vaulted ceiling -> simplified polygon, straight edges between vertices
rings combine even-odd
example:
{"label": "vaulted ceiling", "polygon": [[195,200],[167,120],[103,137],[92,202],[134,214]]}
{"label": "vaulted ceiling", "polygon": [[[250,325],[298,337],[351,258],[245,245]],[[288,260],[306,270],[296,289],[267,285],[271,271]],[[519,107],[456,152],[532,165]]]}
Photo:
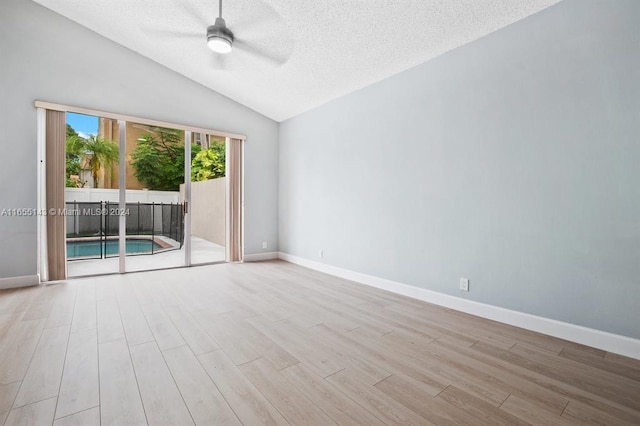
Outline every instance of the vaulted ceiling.
{"label": "vaulted ceiling", "polygon": [[277,121],[282,121],[341,96],[398,73],[513,23],[560,1],[552,0],[223,0],[222,16],[238,41],[231,53],[223,56],[214,53],[206,46],[206,27],[213,24],[218,14],[218,0],[33,0],[44,6],[203,85],[229,97]]}

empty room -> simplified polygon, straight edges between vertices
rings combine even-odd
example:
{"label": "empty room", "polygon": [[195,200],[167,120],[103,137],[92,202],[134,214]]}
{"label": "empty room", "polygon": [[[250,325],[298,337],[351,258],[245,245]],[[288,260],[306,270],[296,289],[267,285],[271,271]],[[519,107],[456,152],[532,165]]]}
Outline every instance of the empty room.
{"label": "empty room", "polygon": [[1,0],[0,11],[0,425],[451,425],[639,425],[640,418],[640,2],[633,0],[92,0]]}

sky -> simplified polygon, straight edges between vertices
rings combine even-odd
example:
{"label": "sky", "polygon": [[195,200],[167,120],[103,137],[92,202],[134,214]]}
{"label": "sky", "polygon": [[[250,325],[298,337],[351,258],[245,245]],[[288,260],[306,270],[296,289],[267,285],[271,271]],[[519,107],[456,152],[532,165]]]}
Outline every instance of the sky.
{"label": "sky", "polygon": [[98,132],[98,117],[86,115],[67,112],[66,115],[66,120],[69,125],[82,137],[86,137],[91,134],[96,135]]}

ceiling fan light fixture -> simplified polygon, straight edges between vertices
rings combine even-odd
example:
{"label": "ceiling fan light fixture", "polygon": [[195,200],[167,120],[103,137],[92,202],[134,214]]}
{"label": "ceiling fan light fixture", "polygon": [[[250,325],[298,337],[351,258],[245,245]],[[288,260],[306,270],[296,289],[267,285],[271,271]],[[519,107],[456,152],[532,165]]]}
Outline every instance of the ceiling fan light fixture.
{"label": "ceiling fan light fixture", "polygon": [[213,51],[217,53],[224,54],[231,52],[232,48],[232,44],[227,40],[222,38],[214,37],[210,37],[207,42],[208,47]]}
{"label": "ceiling fan light fixture", "polygon": [[220,17],[216,19],[215,24],[207,28],[207,44],[210,49],[216,53],[225,54],[231,52],[234,38],[232,33],[226,26],[225,20]]}

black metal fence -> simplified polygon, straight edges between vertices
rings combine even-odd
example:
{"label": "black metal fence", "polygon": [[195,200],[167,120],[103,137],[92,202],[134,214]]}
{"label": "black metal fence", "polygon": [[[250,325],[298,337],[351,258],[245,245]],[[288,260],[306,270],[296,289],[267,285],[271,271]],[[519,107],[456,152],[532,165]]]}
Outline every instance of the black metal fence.
{"label": "black metal fence", "polygon": [[[181,248],[184,242],[184,215],[182,205],[178,203],[126,203],[125,210],[121,209],[118,202],[77,202],[66,202],[66,209],[67,243],[75,244],[79,243],[88,244],[93,243],[94,247],[77,257],[83,259],[113,257],[118,256],[118,252],[112,253],[111,247],[118,237],[120,217],[125,216],[126,236],[140,236],[153,243],[155,236],[164,236],[176,242],[175,249]],[[157,251],[154,244],[150,244],[150,255]],[[171,248],[164,247],[161,251],[166,251]],[[68,241],[75,238],[83,239]]]}

